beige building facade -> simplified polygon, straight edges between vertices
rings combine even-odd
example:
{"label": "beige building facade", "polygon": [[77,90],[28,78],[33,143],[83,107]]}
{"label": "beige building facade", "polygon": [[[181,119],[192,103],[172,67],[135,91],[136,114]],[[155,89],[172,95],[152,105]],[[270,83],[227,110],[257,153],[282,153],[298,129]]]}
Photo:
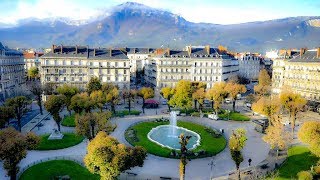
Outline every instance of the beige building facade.
{"label": "beige building facade", "polygon": [[123,51],[118,49],[96,48],[91,48],[83,46],[53,46],[51,51],[40,58],[41,64],[40,72],[42,84],[53,83],[57,86],[67,83],[78,87],[83,90],[84,90],[91,77],[98,77],[102,83],[107,82],[111,82],[118,86],[121,89],[130,89],[130,69],[129,60]]}
{"label": "beige building facade", "polygon": [[286,51],[286,53],[282,52],[279,58],[275,59],[273,64],[272,87],[273,93],[281,93],[282,89],[288,87],[292,88],[292,90],[300,94],[308,100],[313,101],[320,102],[320,48],[307,50],[305,49],[301,49],[300,52]]}

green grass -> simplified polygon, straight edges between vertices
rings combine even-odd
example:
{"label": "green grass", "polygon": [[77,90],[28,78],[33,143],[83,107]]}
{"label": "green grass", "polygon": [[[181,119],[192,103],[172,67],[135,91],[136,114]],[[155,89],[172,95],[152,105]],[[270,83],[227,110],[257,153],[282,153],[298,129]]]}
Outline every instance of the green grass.
{"label": "green grass", "polygon": [[115,117],[123,117],[127,115],[140,115],[141,111],[135,110],[131,110],[129,114],[129,110],[123,110],[121,111],[116,111],[116,113],[112,115]]}
{"label": "green grass", "polygon": [[56,176],[60,176],[69,175],[70,179],[81,180],[88,180],[86,179],[94,180],[98,180],[100,179],[99,175],[91,174],[87,169],[76,163],[72,161],[66,160],[52,160],[54,161],[49,161],[34,165],[28,169],[21,175],[20,180],[33,180],[37,179],[46,180],[50,180],[55,179]]}
{"label": "green grass", "polygon": [[[243,114],[236,112],[230,112],[229,118],[230,120],[239,121],[249,121],[250,119],[249,117]],[[219,116],[219,118],[228,119],[228,114],[226,112],[222,114],[217,115]]]}
{"label": "green grass", "polygon": [[52,150],[61,149],[73,146],[78,144],[82,142],[84,138],[83,136],[79,136],[75,134],[71,133],[64,133],[63,132],[64,136],[61,140],[48,140],[49,135],[45,135],[41,136],[41,140],[37,150]]}
{"label": "green grass", "polygon": [[[157,126],[162,125],[168,124],[168,122],[158,122],[152,121],[154,122],[143,122],[136,125],[128,129],[125,134],[126,140],[131,144],[136,146],[137,145],[142,146],[147,149],[148,152],[155,155],[163,157],[170,157],[171,150],[167,148],[164,148],[151,141],[147,138],[147,135],[151,129]],[[195,157],[195,156],[189,158],[207,157],[215,155],[222,151],[226,145],[226,139],[222,136],[216,138],[207,131],[204,126],[188,122],[178,121],[178,126],[186,128],[191,130],[197,133],[201,136],[201,140],[200,145],[196,149],[192,150],[195,153],[204,150],[206,153],[203,155]],[[134,130],[136,137],[131,138],[127,135],[130,130]]]}
{"label": "green grass", "polygon": [[291,147],[288,151],[288,157],[285,163],[278,169],[279,175],[280,176],[275,179],[278,180],[287,180],[294,179],[298,178],[296,176],[298,172],[305,170],[310,170],[311,166],[316,164],[316,162],[320,159],[315,156],[316,155],[311,154],[308,148],[304,146],[293,146],[295,147]]}
{"label": "green grass", "polygon": [[75,114],[70,115],[72,116],[67,116],[62,120],[61,125],[69,127],[75,127],[76,126],[75,121]]}

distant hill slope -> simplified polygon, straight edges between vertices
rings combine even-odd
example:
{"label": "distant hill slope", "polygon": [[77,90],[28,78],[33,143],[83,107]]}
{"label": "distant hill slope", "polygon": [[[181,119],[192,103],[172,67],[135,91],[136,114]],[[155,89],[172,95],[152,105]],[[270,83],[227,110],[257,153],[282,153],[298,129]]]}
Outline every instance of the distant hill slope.
{"label": "distant hill slope", "polygon": [[51,44],[74,44],[105,47],[118,47],[122,46],[133,47],[160,47],[181,48],[187,45],[204,45],[209,44],[215,46],[220,44],[226,46],[230,49],[240,51],[259,51],[263,52],[272,48],[303,47],[313,47],[320,46],[320,17],[296,17],[267,21],[228,25],[223,25],[203,23],[196,23],[188,22],[182,17],[163,10],[152,8],[141,4],[128,2],[115,7],[106,15],[98,17],[87,22],[74,22],[59,18],[42,20],[32,19],[27,19],[23,21],[17,26],[8,28],[0,25],[0,41],[12,47],[50,47]]}

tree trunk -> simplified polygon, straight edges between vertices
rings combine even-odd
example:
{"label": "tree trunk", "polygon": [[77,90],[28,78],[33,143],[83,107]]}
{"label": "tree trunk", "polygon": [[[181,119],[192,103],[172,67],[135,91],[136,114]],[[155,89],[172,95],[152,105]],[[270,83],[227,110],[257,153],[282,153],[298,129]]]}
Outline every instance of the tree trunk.
{"label": "tree trunk", "polygon": [[18,129],[20,133],[22,128],[21,123],[21,117],[19,115],[17,118],[18,124]]}
{"label": "tree trunk", "polygon": [[92,140],[95,136],[94,129],[94,124],[91,124],[91,134]]}
{"label": "tree trunk", "polygon": [[241,167],[237,166],[237,176],[238,180],[241,180],[240,172],[240,168]]}
{"label": "tree trunk", "polygon": [[194,109],[197,110],[197,100],[194,100]]}
{"label": "tree trunk", "polygon": [[214,101],[211,101],[211,108],[214,109]]}
{"label": "tree trunk", "polygon": [[129,112],[129,116],[131,113],[131,99],[129,99],[128,102]]}
{"label": "tree trunk", "polygon": [[42,102],[41,93],[38,97],[38,102],[37,102],[40,109],[40,114],[43,115]]}
{"label": "tree trunk", "polygon": [[184,180],[185,178],[185,170],[186,170],[185,166],[185,162],[186,160],[184,158],[183,156],[180,162],[180,180]]}
{"label": "tree trunk", "polygon": [[235,113],[235,108],[236,100],[233,100],[233,110]]}
{"label": "tree trunk", "polygon": [[145,112],[144,110],[145,106],[145,99],[143,98],[142,97],[143,101],[142,105],[143,115]]}
{"label": "tree trunk", "polygon": [[10,180],[16,180],[17,179],[16,172],[17,174],[17,169],[16,171],[17,167],[15,165],[14,170],[11,170],[9,176],[10,174]]}
{"label": "tree trunk", "polygon": [[292,134],[292,139],[294,139],[294,135],[295,125],[295,116],[290,117],[292,118],[291,124]]}
{"label": "tree trunk", "polygon": [[112,102],[111,107],[111,109],[114,114],[116,113],[115,110],[115,106]]}
{"label": "tree trunk", "polygon": [[69,111],[69,116],[71,116],[71,109],[70,111],[67,107],[68,113]]}
{"label": "tree trunk", "polygon": [[60,121],[56,121],[58,128],[59,133],[61,129],[60,128]]}

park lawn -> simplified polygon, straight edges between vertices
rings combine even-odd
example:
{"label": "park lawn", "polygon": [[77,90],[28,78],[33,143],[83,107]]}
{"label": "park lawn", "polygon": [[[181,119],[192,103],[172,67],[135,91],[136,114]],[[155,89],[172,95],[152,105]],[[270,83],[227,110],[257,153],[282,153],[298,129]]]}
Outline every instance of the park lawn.
{"label": "park lawn", "polygon": [[67,160],[52,160],[54,161],[49,161],[34,165],[28,169],[21,175],[20,180],[48,180],[57,179],[54,177],[59,176],[69,175],[70,179],[83,180],[99,180],[100,176],[95,174],[91,174],[88,170],[75,162]]}
{"label": "park lawn", "polygon": [[115,115],[113,112],[113,116],[116,117],[123,117],[129,115],[140,115],[141,111],[135,110],[132,109],[129,114],[129,110],[125,110],[117,111],[116,111]]}
{"label": "park lawn", "polygon": [[[250,119],[249,117],[243,114],[236,112],[230,112],[229,118],[230,120],[239,121],[249,121]],[[219,118],[227,119],[228,118],[228,114],[226,113],[221,114],[217,115],[219,116]]]}
{"label": "park lawn", "polygon": [[[151,129],[160,125],[168,124],[168,122],[158,122],[152,121],[154,122],[145,122],[139,123],[132,127],[127,130],[125,136],[127,141],[131,144],[135,146],[143,146],[148,152],[148,153],[163,157],[170,157],[171,149],[165,148],[155,143],[150,141],[147,136]],[[206,131],[204,126],[193,123],[188,122],[178,121],[177,125],[188,129],[193,131],[197,133],[201,136],[200,146],[192,150],[194,152],[198,152],[202,150],[206,150],[206,154],[204,156],[192,157],[189,158],[195,158],[212,156],[217,154],[223,150],[226,146],[226,142],[225,137],[221,136],[217,138],[213,137],[210,133]],[[136,134],[138,141],[135,141],[128,137],[127,133],[129,129],[134,129],[137,134]]]}
{"label": "park lawn", "polygon": [[276,179],[277,180],[287,180],[294,179],[298,178],[296,176],[298,172],[305,170],[310,170],[311,166],[316,164],[316,162],[320,159],[315,156],[316,155],[311,154],[311,153],[307,147],[303,146],[295,146],[288,149],[288,157],[285,163],[278,169],[279,175]]}
{"label": "park lawn", "polygon": [[63,132],[64,136],[61,140],[48,140],[48,137],[51,135],[45,135],[41,136],[41,140],[39,145],[37,148],[37,150],[52,150],[61,149],[73,146],[78,144],[82,142],[84,138],[83,136],[79,136],[73,133],[64,133]]}
{"label": "park lawn", "polygon": [[61,125],[64,126],[71,127],[75,127],[76,126],[75,119],[75,114],[70,115],[72,116],[67,116],[62,120]]}

